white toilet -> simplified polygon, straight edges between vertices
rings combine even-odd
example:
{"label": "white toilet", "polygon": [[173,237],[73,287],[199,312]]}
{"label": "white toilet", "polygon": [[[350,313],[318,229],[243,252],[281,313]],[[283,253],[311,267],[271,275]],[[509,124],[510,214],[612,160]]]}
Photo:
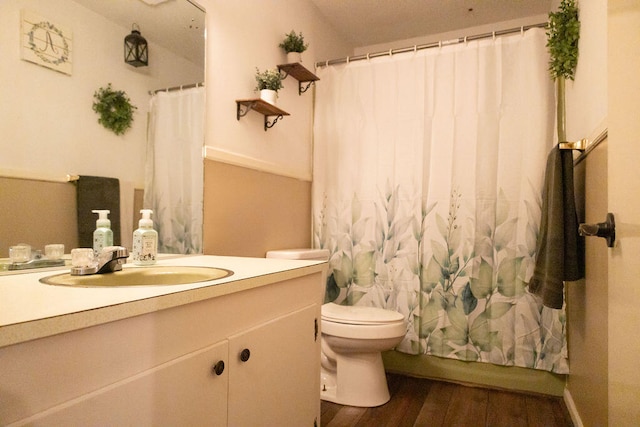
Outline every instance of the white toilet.
{"label": "white toilet", "polygon": [[[390,398],[381,353],[395,347],[406,334],[406,323],[402,314],[394,311],[371,307],[351,306],[343,306],[328,302],[321,307],[321,346],[322,350],[321,361],[321,399],[344,405],[364,407],[374,407],[387,403]],[[329,255],[328,250],[300,249],[268,251],[267,258],[276,258],[316,260],[327,260]]]}

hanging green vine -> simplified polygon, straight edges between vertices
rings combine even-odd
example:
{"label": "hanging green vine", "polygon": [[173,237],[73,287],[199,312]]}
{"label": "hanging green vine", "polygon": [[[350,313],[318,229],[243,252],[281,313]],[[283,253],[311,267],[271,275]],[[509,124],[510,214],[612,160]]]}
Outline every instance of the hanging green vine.
{"label": "hanging green vine", "polygon": [[133,114],[137,107],[131,104],[130,100],[124,91],[114,91],[109,83],[107,87],[102,87],[94,93],[94,97],[93,110],[100,115],[98,122],[108,129],[112,131],[117,135],[123,134],[130,128],[133,121]]}
{"label": "hanging green vine", "polygon": [[562,0],[558,11],[549,13],[549,27],[547,33],[547,45],[551,57],[549,65],[549,69],[553,78],[563,77],[566,79],[574,79],[578,58],[578,44],[580,32],[580,23],[578,15],[578,9],[574,0]]}

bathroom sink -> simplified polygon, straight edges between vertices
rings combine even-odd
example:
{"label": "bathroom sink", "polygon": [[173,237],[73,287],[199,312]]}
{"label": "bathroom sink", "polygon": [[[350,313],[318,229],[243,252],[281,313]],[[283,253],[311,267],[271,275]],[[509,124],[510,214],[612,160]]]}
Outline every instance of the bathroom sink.
{"label": "bathroom sink", "polygon": [[105,274],[97,274],[81,276],[74,276],[68,273],[54,275],[42,278],[40,282],[51,285],[83,287],[112,287],[162,285],[176,285],[209,281],[227,277],[233,274],[231,270],[207,267],[177,266],[160,266],[156,267],[125,268],[121,271]]}

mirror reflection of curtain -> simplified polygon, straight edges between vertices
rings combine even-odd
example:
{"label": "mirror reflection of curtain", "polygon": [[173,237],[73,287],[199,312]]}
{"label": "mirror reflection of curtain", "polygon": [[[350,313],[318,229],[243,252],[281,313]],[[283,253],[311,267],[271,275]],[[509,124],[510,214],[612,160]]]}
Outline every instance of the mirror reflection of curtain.
{"label": "mirror reflection of curtain", "polygon": [[189,254],[202,252],[203,199],[203,168],[202,149],[204,142],[204,110],[205,92],[203,86],[189,89],[157,93],[151,97],[150,105],[145,182],[144,207],[153,209],[154,226],[159,233],[158,252],[163,253]]}
{"label": "mirror reflection of curtain", "polygon": [[331,251],[330,270],[325,300],[350,305],[378,306],[403,313],[409,325],[405,339],[396,349],[403,352],[548,370],[559,373],[567,373],[564,311],[545,308],[526,288],[532,274],[541,212],[541,196],[546,157],[553,143],[554,91],[547,69],[545,30],[537,29],[513,36],[482,40],[322,68],[317,71],[322,83],[317,86],[314,134],[314,244]]}

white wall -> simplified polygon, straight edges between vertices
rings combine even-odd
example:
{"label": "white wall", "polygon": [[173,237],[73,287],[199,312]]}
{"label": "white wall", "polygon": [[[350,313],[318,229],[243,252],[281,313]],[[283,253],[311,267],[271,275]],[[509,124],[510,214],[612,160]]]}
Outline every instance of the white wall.
{"label": "white wall", "polygon": [[[369,53],[384,52],[390,49],[398,49],[418,45],[451,40],[458,39],[465,36],[488,34],[495,31],[507,30],[524,26],[537,24],[547,22],[548,18],[547,15],[533,15],[528,17],[494,23],[441,33],[384,43],[366,46],[357,47],[354,51],[354,55],[365,55]],[[321,58],[321,60],[328,59],[337,59],[335,58]]]}
{"label": "white wall", "polygon": [[579,57],[576,71],[575,80],[566,82],[566,120],[567,140],[574,141],[589,137],[606,126],[607,110],[607,0],[593,0],[579,2],[581,29],[579,44]]}
{"label": "white wall", "polygon": [[351,48],[342,41],[322,17],[311,0],[202,0],[201,4],[207,10],[207,56],[206,60],[207,102],[207,125],[205,140],[210,158],[263,169],[306,180],[311,178],[313,89],[299,96],[297,82],[291,77],[285,78],[277,106],[291,114],[267,131],[263,131],[263,116],[251,110],[241,121],[236,120],[236,100],[259,97],[254,91],[255,83],[254,77],[256,67],[262,70],[286,63],[284,51],[278,46],[288,31],[302,32],[310,47],[304,54],[303,64],[313,72],[313,64],[317,59],[329,56],[351,54]]}
{"label": "white wall", "polygon": [[[149,90],[202,81],[203,71],[193,64],[167,51],[149,40],[150,66],[137,69],[123,62],[123,40],[130,30],[105,19],[69,0],[1,0],[0,5],[0,108],[0,173],[12,176],[38,177],[56,180],[63,179],[69,173],[115,177],[142,188],[144,181],[144,161]],[[56,24],[70,29],[73,33],[73,74],[69,76],[20,59],[20,12],[24,8]],[[117,90],[124,90],[137,108],[132,128],[122,136],[117,136],[97,123],[98,115],[92,110],[93,92],[109,83]],[[186,78],[177,80],[176,70],[186,71]]]}

